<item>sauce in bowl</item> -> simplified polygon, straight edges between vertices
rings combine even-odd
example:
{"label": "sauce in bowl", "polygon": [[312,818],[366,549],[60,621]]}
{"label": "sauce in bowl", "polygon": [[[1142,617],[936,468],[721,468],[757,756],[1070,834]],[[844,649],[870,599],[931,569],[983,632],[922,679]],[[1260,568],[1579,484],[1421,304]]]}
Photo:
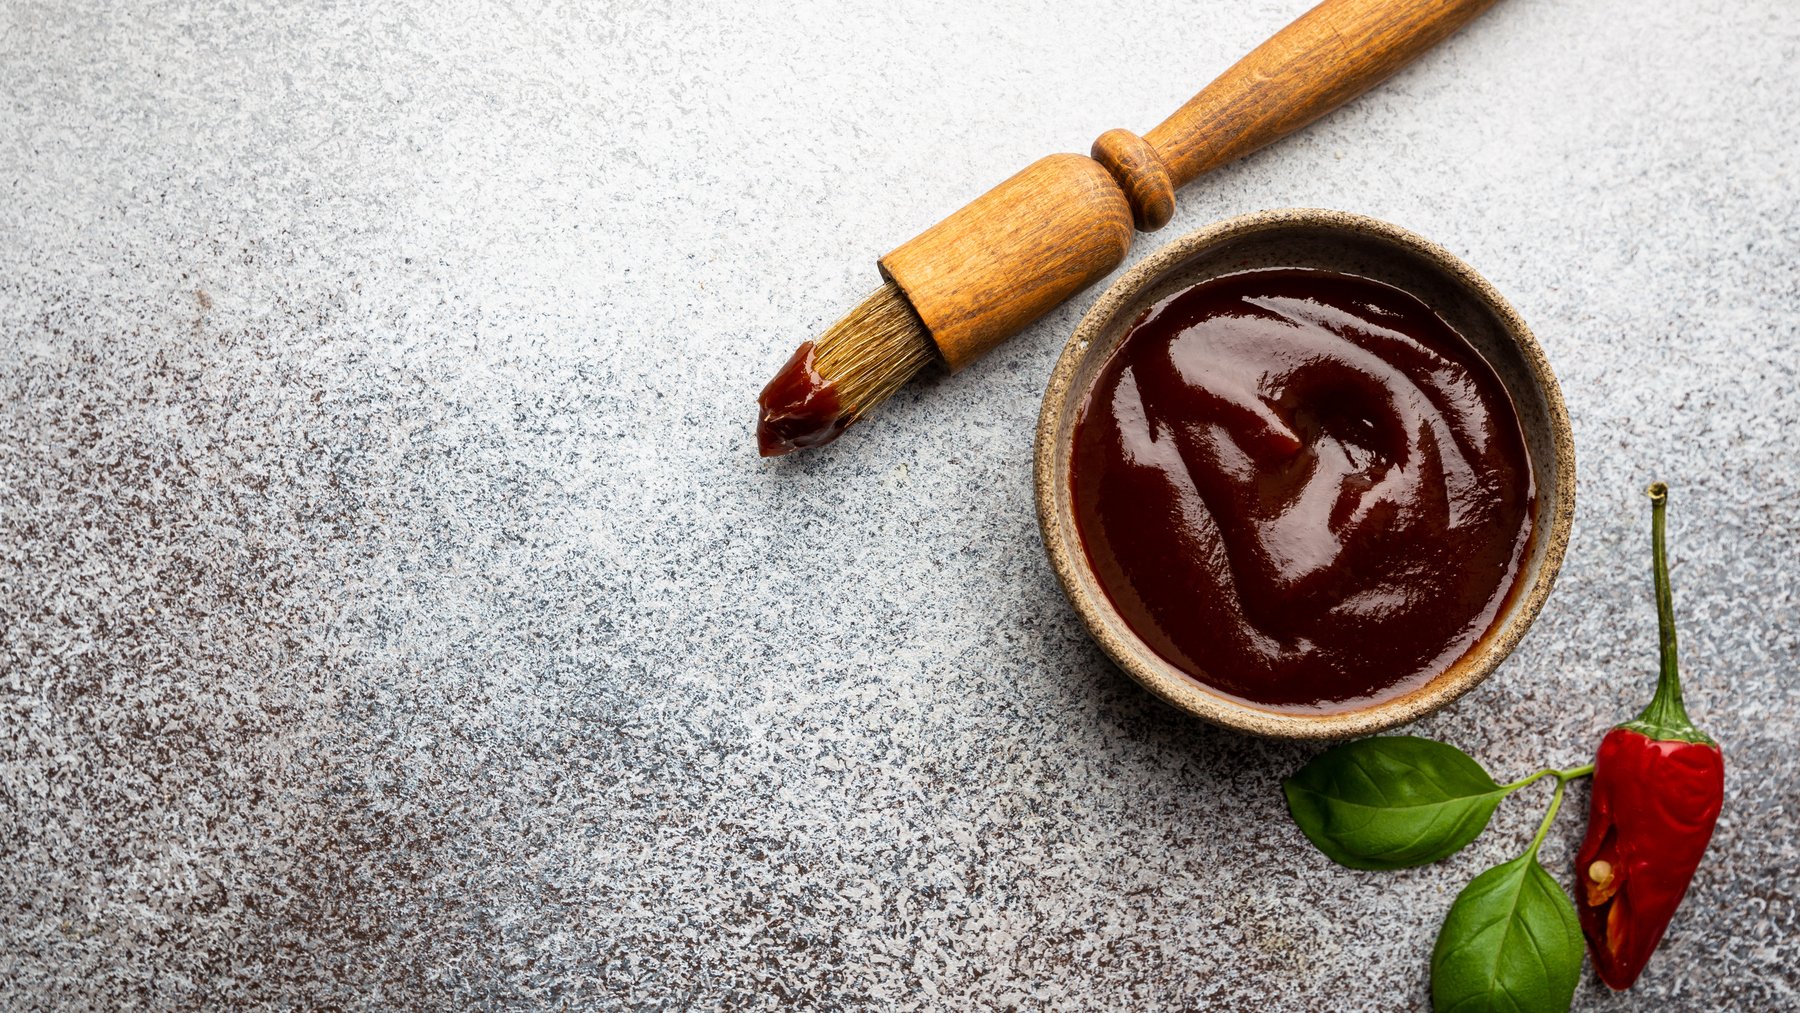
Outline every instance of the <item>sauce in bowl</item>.
{"label": "sauce in bowl", "polygon": [[1216,692],[1266,709],[1307,712],[1348,710],[1401,695],[1428,682],[1473,648],[1494,624],[1515,586],[1532,541],[1535,490],[1520,424],[1504,385],[1476,350],[1418,298],[1372,279],[1312,270],[1266,268],[1215,278],[1170,297],[1144,313],[1101,370],[1075,422],[1070,479],[1076,528],[1098,583],[1133,634],[1169,663]]}

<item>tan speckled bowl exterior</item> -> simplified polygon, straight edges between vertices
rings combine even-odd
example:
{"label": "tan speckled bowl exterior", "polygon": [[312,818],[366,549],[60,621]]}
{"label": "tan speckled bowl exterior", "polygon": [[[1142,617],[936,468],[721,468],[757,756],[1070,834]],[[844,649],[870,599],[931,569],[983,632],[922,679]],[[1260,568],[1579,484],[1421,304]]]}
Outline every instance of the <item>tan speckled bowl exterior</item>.
{"label": "tan speckled bowl exterior", "polygon": [[[1448,251],[1404,229],[1365,216],[1319,209],[1282,209],[1238,216],[1181,237],[1156,252],[1113,284],[1087,313],[1063,351],[1050,380],[1041,411],[1035,450],[1036,501],[1041,531],[1052,566],[1081,619],[1104,651],[1133,678],[1174,706],[1216,724],[1267,736],[1297,739],[1332,739],[1365,734],[1407,723],[1443,707],[1486,679],[1519,642],[1549,595],[1567,546],[1574,511],[1575,461],[1571,429],[1558,383],[1542,350],[1523,320],[1487,281]],[[1474,345],[1495,369],[1511,395],[1521,422],[1537,491],[1534,539],[1518,588],[1489,632],[1462,658],[1419,688],[1372,705],[1339,713],[1311,714],[1268,710],[1216,693],[1155,654],[1124,624],[1092,573],[1076,529],[1068,476],[1074,425],[1086,392],[1139,313],[1163,298],[1212,277],[1260,267],[1311,267],[1357,274],[1386,282],[1420,297]]]}

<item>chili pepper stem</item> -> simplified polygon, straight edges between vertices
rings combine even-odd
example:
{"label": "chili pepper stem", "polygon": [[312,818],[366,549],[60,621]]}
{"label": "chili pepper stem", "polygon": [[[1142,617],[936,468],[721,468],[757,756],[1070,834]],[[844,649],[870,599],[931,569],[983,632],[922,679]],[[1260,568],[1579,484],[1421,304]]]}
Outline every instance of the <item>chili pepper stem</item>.
{"label": "chili pepper stem", "polygon": [[1639,732],[1654,740],[1679,740],[1712,744],[1713,740],[1698,729],[1688,717],[1683,700],[1677,656],[1677,638],[1674,620],[1665,539],[1668,487],[1659,481],[1647,488],[1652,504],[1653,573],[1658,614],[1660,669],[1658,685],[1653,699],[1637,717],[1622,726]]}

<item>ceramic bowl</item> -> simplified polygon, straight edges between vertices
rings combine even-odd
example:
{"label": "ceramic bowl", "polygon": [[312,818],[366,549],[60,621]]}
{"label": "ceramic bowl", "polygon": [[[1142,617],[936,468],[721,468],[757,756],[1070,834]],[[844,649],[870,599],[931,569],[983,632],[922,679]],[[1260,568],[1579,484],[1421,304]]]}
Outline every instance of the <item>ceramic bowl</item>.
{"label": "ceramic bowl", "polygon": [[[1170,704],[1208,721],[1254,734],[1297,739],[1339,738],[1369,733],[1411,722],[1453,701],[1486,679],[1519,642],[1547,598],[1565,553],[1574,510],[1575,462],[1570,425],[1557,380],[1530,329],[1492,285],[1450,252],[1406,230],[1365,216],[1328,210],[1288,209],[1253,213],[1223,221],[1170,242],[1115,282],[1087,313],[1062,352],[1045,394],[1035,443],[1036,507],[1046,551],[1061,585],[1086,627],[1108,656],[1137,681]],[[1077,533],[1069,482],[1073,430],[1081,405],[1101,369],[1142,311],[1169,295],[1218,276],[1261,267],[1315,268],[1359,275],[1390,284],[1420,298],[1468,340],[1490,363],[1511,395],[1521,424],[1536,488],[1535,535],[1515,592],[1487,634],[1459,660],[1414,690],[1355,709],[1324,714],[1268,710],[1215,692],[1160,657],[1141,641],[1119,616],[1093,574]]]}

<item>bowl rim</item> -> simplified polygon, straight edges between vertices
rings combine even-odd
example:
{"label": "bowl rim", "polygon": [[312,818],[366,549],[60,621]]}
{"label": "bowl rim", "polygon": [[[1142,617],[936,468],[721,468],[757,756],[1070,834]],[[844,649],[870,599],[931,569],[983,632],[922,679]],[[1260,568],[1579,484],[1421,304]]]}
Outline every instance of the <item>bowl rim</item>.
{"label": "bowl rim", "polygon": [[[1529,629],[1551,592],[1565,555],[1574,517],[1576,478],[1572,429],[1558,381],[1532,331],[1505,298],[1484,277],[1445,248],[1399,226],[1357,213],[1315,208],[1283,208],[1241,214],[1192,231],[1165,244],[1115,281],[1091,306],[1065,344],[1049,380],[1041,406],[1034,447],[1034,489],[1041,539],[1062,590],[1096,644],[1129,676],[1169,704],[1211,723],[1258,735],[1288,739],[1336,739],[1372,733],[1414,721],[1453,702],[1490,677]],[[1078,578],[1092,570],[1077,537],[1071,508],[1066,517],[1057,513],[1057,486],[1066,480],[1068,454],[1058,452],[1056,435],[1065,414],[1078,409],[1069,394],[1077,372],[1089,357],[1111,353],[1112,345],[1101,340],[1117,314],[1169,273],[1212,246],[1257,233],[1296,228],[1347,232],[1401,246],[1476,298],[1501,323],[1501,331],[1517,345],[1531,379],[1543,396],[1558,482],[1546,489],[1540,464],[1533,458],[1539,493],[1539,525],[1534,537],[1545,539],[1545,551],[1530,584],[1515,590],[1515,605],[1465,655],[1423,685],[1404,694],[1355,710],[1315,714],[1269,710],[1213,691],[1163,659],[1133,634],[1101,591],[1091,595]]]}

